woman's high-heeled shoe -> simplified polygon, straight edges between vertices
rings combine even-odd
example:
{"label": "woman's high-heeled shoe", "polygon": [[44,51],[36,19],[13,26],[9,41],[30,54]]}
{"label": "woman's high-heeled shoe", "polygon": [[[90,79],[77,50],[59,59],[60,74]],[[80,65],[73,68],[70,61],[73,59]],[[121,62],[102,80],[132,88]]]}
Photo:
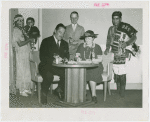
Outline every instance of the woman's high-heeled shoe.
{"label": "woman's high-heeled shoe", "polygon": [[98,97],[94,96],[93,95],[92,100],[94,103],[97,103],[97,98]]}
{"label": "woman's high-heeled shoe", "polygon": [[28,94],[24,91],[19,93],[21,94],[19,95],[23,96],[28,97]]}
{"label": "woman's high-heeled shoe", "polygon": [[24,92],[28,94],[32,94],[31,90],[24,90]]}

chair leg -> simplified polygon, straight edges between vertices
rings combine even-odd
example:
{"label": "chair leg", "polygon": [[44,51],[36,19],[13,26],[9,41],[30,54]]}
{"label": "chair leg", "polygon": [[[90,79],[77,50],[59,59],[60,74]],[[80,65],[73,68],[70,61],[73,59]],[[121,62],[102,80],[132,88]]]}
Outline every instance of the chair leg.
{"label": "chair leg", "polygon": [[[88,83],[88,85],[91,97],[92,99],[92,92],[91,87],[89,81],[88,81],[87,85]],[[87,96],[87,91],[86,94]]]}
{"label": "chair leg", "polygon": [[40,104],[41,102],[41,83],[38,83],[38,98]]}
{"label": "chair leg", "polygon": [[107,82],[104,82],[104,101],[106,101],[107,88]]}
{"label": "chair leg", "polygon": [[18,89],[16,89],[16,96],[19,97],[20,95],[20,90]]}
{"label": "chair leg", "polygon": [[110,86],[110,81],[109,80],[107,86],[108,84],[108,89],[109,95],[111,95]]}
{"label": "chair leg", "polygon": [[53,83],[51,83],[50,88],[50,94],[54,93],[53,92]]}
{"label": "chair leg", "polygon": [[35,95],[34,94],[35,89],[35,85],[36,85],[34,81],[33,83],[32,92],[31,96]]}

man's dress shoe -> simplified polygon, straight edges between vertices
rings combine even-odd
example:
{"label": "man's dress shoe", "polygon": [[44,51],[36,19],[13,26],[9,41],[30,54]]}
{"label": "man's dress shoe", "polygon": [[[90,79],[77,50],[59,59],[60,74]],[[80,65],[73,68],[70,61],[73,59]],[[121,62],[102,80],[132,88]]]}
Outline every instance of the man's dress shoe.
{"label": "man's dress shoe", "polygon": [[93,95],[92,100],[94,103],[97,103],[97,98],[98,97],[94,96]]}
{"label": "man's dress shoe", "polygon": [[54,94],[54,95],[58,96],[58,97],[62,102],[64,98],[64,97],[62,92],[57,92],[55,89]]}
{"label": "man's dress shoe", "polygon": [[47,105],[47,94],[43,92],[41,94],[41,103],[45,105],[46,103]]}

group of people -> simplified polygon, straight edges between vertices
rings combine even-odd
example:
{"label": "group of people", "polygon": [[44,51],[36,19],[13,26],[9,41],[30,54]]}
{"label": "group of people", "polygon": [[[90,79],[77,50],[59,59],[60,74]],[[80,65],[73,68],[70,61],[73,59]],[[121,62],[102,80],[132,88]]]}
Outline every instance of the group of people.
{"label": "group of people", "polygon": [[[82,60],[87,60],[91,59],[92,54],[96,59],[98,55],[102,55],[102,50],[99,45],[94,43],[94,39],[97,38],[98,33],[97,35],[91,30],[87,30],[86,33],[83,27],[77,23],[79,18],[79,14],[74,10],[70,15],[71,25],[65,26],[61,23],[57,25],[52,36],[43,39],[40,48],[40,53],[39,58],[40,56],[39,72],[43,79],[41,86],[41,100],[42,104],[47,104],[47,96],[49,88],[54,78],[54,74],[60,76],[60,82],[58,83],[58,87],[54,90],[54,94],[58,96],[62,100],[64,99],[65,83],[65,69],[52,66],[54,59],[55,54],[59,55],[59,62],[61,62],[64,58],[70,60],[74,60],[76,53],[80,53]],[[122,22],[122,14],[119,10],[112,13],[112,20],[113,26],[110,27],[108,31],[106,46],[106,50],[103,52],[106,56],[110,51],[114,53],[114,62],[113,66],[114,76],[114,80],[117,85],[117,89],[121,97],[124,97],[125,93],[126,80],[125,63],[125,59],[131,54],[135,55],[134,51],[137,51],[139,47],[135,44],[137,31],[130,25],[126,23]],[[13,37],[14,48],[20,50],[16,57],[19,58],[17,61],[18,66],[17,67],[18,78],[16,81],[16,87],[22,92],[24,89],[26,94],[30,86],[27,84],[31,84],[31,81],[29,67],[29,62],[27,60],[29,56],[28,43],[34,40],[31,38],[24,38],[22,31],[23,23],[23,19],[22,15],[17,17],[16,25],[18,25],[14,28]],[[103,66],[101,62],[99,62],[99,66],[96,68],[91,68],[87,69],[86,80],[90,83],[92,94],[92,101],[97,103],[96,90],[96,84],[102,82],[102,78],[101,74],[103,73]],[[21,71],[25,69],[25,67],[29,71]],[[20,57],[24,55],[24,59]],[[16,54],[18,51],[16,50]]]}

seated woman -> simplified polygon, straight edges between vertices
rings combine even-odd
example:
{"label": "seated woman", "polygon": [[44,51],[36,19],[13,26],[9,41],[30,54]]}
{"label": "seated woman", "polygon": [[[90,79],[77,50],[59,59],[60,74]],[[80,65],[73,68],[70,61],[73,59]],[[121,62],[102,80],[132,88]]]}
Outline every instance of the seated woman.
{"label": "seated woman", "polygon": [[[84,35],[80,38],[85,40],[85,43],[80,44],[77,50],[77,53],[80,53],[82,61],[83,60],[87,60],[91,59],[91,56],[97,58],[98,55],[102,55],[102,51],[100,46],[97,44],[96,44],[93,42],[96,37],[97,39],[97,35],[99,34],[94,34],[94,32],[90,30],[86,31]],[[102,78],[101,74],[103,73],[103,66],[101,62],[99,62],[99,66],[95,68],[88,68],[86,74],[86,80],[89,81],[92,92],[92,101],[96,103],[97,103],[96,90],[96,84],[102,82]]]}

